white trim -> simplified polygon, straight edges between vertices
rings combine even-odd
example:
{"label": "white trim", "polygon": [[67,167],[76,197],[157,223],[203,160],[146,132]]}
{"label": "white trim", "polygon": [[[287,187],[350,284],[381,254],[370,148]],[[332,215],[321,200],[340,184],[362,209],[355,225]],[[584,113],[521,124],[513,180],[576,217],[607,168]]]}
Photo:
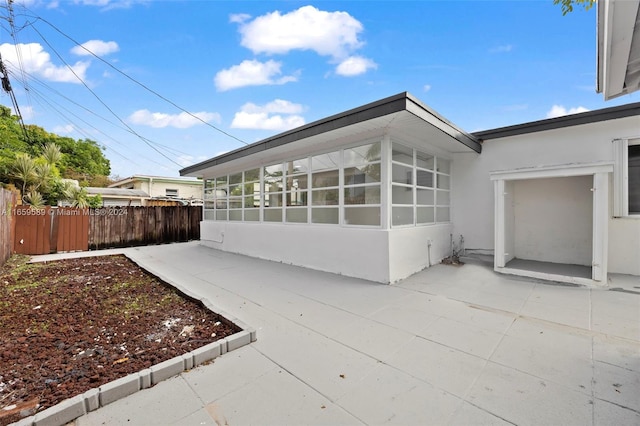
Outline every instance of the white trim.
{"label": "white trim", "polygon": [[[505,171],[490,172],[490,178],[494,183],[494,270],[498,272],[556,281],[593,285],[606,285],[607,279],[608,235],[608,208],[609,196],[608,192],[609,178],[608,174],[614,171],[614,164],[609,162],[556,165]],[[508,199],[508,188],[510,181],[549,178],[580,176],[593,175],[593,203],[592,212],[593,216],[592,235],[592,279],[565,276],[504,267],[515,255],[507,252],[507,215],[509,206]]]}
{"label": "white trim", "polygon": [[512,268],[503,267],[501,268],[496,267],[494,271],[510,275],[522,276],[539,279],[547,281],[561,282],[588,286],[603,285],[603,283],[587,278],[577,277],[534,271]]}
{"label": "white trim", "polygon": [[637,213],[629,214],[629,169],[628,160],[629,146],[640,145],[640,137],[634,137],[614,139],[612,142],[613,148],[614,167],[613,178],[613,216],[617,218],[640,217]]}
{"label": "white trim", "polygon": [[614,183],[613,206],[613,217],[621,217],[628,216],[628,139],[617,139],[612,141],[614,161],[614,170],[613,177]]}
{"label": "white trim", "polygon": [[599,162],[597,163],[577,163],[527,168],[503,171],[494,171],[490,172],[490,180],[515,180],[532,179],[556,177],[564,177],[589,175],[599,173],[606,173],[613,172],[614,162]]}
{"label": "white trim", "polygon": [[494,209],[495,213],[494,220],[494,268],[496,271],[500,268],[504,268],[506,263],[505,258],[505,222],[505,180],[494,180]]}
{"label": "white trim", "polygon": [[626,81],[630,65],[629,61],[634,33],[638,31],[636,24],[639,5],[638,1],[620,0],[603,0],[598,3],[598,84],[597,91],[603,94],[605,101],[638,90],[637,82]]}
{"label": "white trim", "polygon": [[593,211],[592,256],[592,279],[597,282],[602,282],[606,283],[607,279],[608,247],[608,218],[609,182],[608,173],[603,172],[594,174],[593,179]]}

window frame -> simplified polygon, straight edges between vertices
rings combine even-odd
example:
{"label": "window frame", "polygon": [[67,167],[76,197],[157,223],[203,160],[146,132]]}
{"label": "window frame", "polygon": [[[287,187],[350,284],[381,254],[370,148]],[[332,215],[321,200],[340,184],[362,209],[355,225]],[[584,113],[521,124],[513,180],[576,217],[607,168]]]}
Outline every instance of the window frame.
{"label": "window frame", "polygon": [[[389,172],[391,176],[389,180],[389,199],[390,213],[389,224],[391,228],[402,228],[439,225],[451,223],[451,202],[452,170],[453,162],[451,158],[422,149],[413,147],[402,140],[392,139],[390,150],[393,154],[394,145],[412,149],[413,156],[411,164],[405,161],[394,160],[392,153],[389,163]],[[394,209],[410,209],[411,207],[413,212],[413,219],[412,223],[394,224]],[[394,187],[412,191],[413,203],[393,203]],[[408,183],[393,180],[393,165],[412,169],[406,173],[411,176]],[[433,204],[421,204],[418,199],[418,190],[425,190],[432,191],[433,197]],[[425,173],[431,173],[431,186],[424,186],[424,180],[418,181],[418,172]],[[419,220],[419,213],[431,209],[433,216],[433,221],[429,222]],[[417,160],[422,156],[432,157],[433,164],[424,166]],[[448,220],[438,220],[438,212],[443,209],[448,209]],[[440,177],[446,178],[448,183],[446,188],[440,188]],[[439,162],[446,162],[447,170],[441,170]],[[442,202],[443,193],[448,193],[448,201]]]}
{"label": "window frame", "polygon": [[630,202],[629,197],[629,147],[640,145],[640,135],[634,137],[615,139],[613,140],[614,160],[614,184],[613,217],[620,218],[631,218],[640,219],[640,211],[629,211]]}

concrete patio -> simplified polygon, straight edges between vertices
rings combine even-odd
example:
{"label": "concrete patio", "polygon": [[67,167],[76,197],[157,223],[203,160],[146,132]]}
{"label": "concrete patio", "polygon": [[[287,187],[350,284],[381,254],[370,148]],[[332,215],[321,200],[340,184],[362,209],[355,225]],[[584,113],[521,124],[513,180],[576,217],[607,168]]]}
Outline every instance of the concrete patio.
{"label": "concrete patio", "polygon": [[195,242],[121,250],[146,269],[199,295],[257,330],[257,342],[216,359],[212,364],[199,367],[76,419],[76,425],[133,425],[355,424],[454,425],[485,424],[640,425],[640,279],[629,276],[611,276],[608,289],[562,286],[495,274],[491,268],[478,263],[459,266],[436,265],[396,285],[385,285],[212,250]]}

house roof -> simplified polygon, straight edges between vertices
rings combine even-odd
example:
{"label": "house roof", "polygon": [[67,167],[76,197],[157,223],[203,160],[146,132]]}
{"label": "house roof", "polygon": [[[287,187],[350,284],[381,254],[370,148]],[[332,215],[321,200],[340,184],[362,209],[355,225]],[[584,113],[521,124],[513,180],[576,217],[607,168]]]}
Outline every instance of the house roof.
{"label": "house roof", "polygon": [[99,194],[104,197],[131,198],[149,198],[149,194],[144,191],[135,189],[110,188],[96,187],[85,187],[87,193],[91,195],[95,195]]}
{"label": "house roof", "polygon": [[132,182],[139,181],[149,181],[164,182],[189,185],[202,185],[202,181],[196,178],[190,177],[182,177],[184,176],[176,177],[155,176],[151,175],[132,175],[132,176],[122,179],[113,183],[108,186],[111,187],[118,187],[125,184]]}
{"label": "house roof", "polygon": [[640,89],[640,2],[636,0],[602,0],[597,2],[597,85],[596,92],[603,93],[605,101],[633,92]]}
{"label": "house roof", "polygon": [[180,175],[202,176],[206,170],[229,162],[253,155],[281,149],[289,149],[287,145],[295,142],[310,149],[324,143],[358,134],[364,135],[382,129],[390,129],[422,140],[426,140],[444,149],[481,153],[481,145],[477,139],[456,126],[407,92],[403,92],[308,124],[257,142],[180,170]]}
{"label": "house roof", "polygon": [[620,106],[612,107],[591,111],[531,122],[515,125],[497,128],[473,133],[474,136],[482,140],[493,139],[549,130],[616,119],[633,116],[640,116],[640,102]]}

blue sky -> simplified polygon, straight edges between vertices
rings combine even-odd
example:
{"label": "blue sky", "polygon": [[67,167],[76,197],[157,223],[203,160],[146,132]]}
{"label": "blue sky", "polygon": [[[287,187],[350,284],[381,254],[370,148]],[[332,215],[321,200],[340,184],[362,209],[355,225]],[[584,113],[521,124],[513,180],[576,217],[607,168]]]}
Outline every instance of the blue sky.
{"label": "blue sky", "polygon": [[[640,101],[637,92],[605,103],[595,91],[596,67],[596,11],[578,9],[566,16],[550,1],[315,1],[170,1],[98,0],[52,1],[16,1],[13,6],[14,36],[4,19],[0,33],[0,50],[25,121],[66,137],[93,139],[105,147],[114,175],[147,174],[177,176],[180,168],[306,123],[407,90],[467,132],[516,124],[566,114]],[[1,103],[10,107],[11,100],[3,91]]]}

